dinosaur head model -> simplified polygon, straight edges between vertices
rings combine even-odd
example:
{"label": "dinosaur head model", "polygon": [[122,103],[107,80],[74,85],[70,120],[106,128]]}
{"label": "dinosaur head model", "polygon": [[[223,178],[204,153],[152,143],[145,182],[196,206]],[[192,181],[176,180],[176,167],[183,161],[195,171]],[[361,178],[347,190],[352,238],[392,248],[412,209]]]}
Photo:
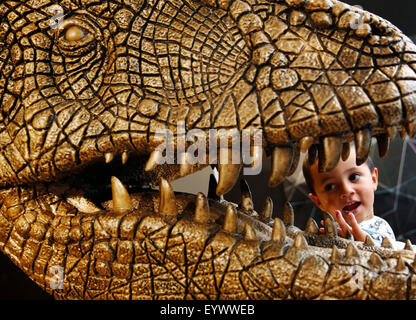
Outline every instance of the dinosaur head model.
{"label": "dinosaur head model", "polygon": [[[34,281],[57,298],[82,299],[143,299],[174,298],[178,299],[355,298],[415,298],[414,254],[409,243],[404,250],[394,252],[386,240],[383,247],[377,247],[369,241],[363,244],[337,237],[333,221],[327,216],[328,235],[319,235],[312,220],[304,232],[294,227],[291,209],[287,205],[283,221],[272,218],[270,202],[260,216],[253,208],[249,188],[242,182],[243,200],[238,208],[198,195],[174,194],[168,181],[191,173],[210,164],[217,164],[219,172],[217,195],[226,194],[236,183],[243,165],[242,155],[233,148],[236,137],[248,137],[248,166],[257,168],[264,150],[271,156],[272,168],[269,185],[276,186],[297,169],[300,152],[308,152],[310,158],[318,157],[320,170],[329,172],[348,151],[349,141],[355,141],[358,164],[368,158],[372,138],[376,136],[381,156],[388,152],[389,140],[398,132],[403,136],[416,136],[416,46],[391,23],[370,13],[334,0],[194,0],[104,1],[82,0],[56,1],[6,1],[0,2],[0,249]],[[210,148],[209,154],[199,154],[198,162],[190,161],[195,140]],[[160,164],[164,154],[159,147],[176,150],[171,162]],[[53,286],[58,270],[61,275],[58,288]],[[206,138],[188,136],[193,129]],[[158,186],[160,191],[152,191],[147,186]],[[225,137],[226,144],[216,143]]]}

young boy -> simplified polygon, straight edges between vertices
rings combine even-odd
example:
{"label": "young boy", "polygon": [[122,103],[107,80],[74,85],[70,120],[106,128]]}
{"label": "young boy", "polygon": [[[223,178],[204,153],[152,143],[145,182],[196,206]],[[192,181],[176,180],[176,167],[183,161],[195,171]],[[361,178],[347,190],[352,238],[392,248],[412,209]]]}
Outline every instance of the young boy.
{"label": "young boy", "polygon": [[370,157],[367,162],[359,166],[356,165],[356,154],[354,144],[350,144],[350,153],[345,162],[341,158],[336,167],[328,173],[319,173],[317,160],[310,166],[306,157],[303,166],[303,171],[306,182],[311,192],[309,196],[320,209],[329,213],[339,225],[338,232],[339,235],[345,237],[348,230],[352,233],[356,241],[365,241],[366,236],[369,234],[376,244],[380,245],[384,237],[388,237],[394,246],[396,246],[395,236],[389,224],[383,219],[374,215],[373,205],[374,203],[374,192],[376,191],[378,183],[378,171]]}

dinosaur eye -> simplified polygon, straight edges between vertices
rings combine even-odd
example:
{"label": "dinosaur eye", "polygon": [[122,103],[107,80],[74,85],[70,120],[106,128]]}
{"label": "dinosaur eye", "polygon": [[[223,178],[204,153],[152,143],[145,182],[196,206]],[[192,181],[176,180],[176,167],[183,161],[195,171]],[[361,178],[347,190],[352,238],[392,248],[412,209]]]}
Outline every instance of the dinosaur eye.
{"label": "dinosaur eye", "polygon": [[86,33],[86,31],[81,28],[77,26],[71,26],[65,30],[65,39],[68,41],[78,41],[85,37]]}
{"label": "dinosaur eye", "polygon": [[93,22],[85,16],[73,17],[64,20],[61,27],[56,34],[56,38],[57,44],[61,50],[62,53],[69,56],[80,56],[92,50],[96,47],[97,41],[101,41],[101,33],[97,27],[95,27]]}

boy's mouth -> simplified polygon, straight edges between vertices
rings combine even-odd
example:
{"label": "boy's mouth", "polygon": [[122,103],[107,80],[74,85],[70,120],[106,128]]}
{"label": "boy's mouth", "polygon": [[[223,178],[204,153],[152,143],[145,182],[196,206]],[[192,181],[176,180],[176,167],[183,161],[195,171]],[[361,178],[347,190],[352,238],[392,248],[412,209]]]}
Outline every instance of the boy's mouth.
{"label": "boy's mouth", "polygon": [[357,212],[353,212],[361,205],[361,202],[357,201],[352,202],[348,203],[345,207],[344,206],[342,210],[345,214],[346,213],[352,212],[355,213]]}

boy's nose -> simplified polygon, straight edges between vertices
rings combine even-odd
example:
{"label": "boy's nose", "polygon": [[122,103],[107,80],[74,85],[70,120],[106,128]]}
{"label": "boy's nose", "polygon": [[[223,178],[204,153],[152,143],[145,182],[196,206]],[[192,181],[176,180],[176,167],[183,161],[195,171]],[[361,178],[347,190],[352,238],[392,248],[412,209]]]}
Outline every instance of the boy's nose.
{"label": "boy's nose", "polygon": [[350,183],[346,182],[345,182],[341,184],[341,198],[346,198],[354,194],[356,194],[355,193],[354,189]]}

